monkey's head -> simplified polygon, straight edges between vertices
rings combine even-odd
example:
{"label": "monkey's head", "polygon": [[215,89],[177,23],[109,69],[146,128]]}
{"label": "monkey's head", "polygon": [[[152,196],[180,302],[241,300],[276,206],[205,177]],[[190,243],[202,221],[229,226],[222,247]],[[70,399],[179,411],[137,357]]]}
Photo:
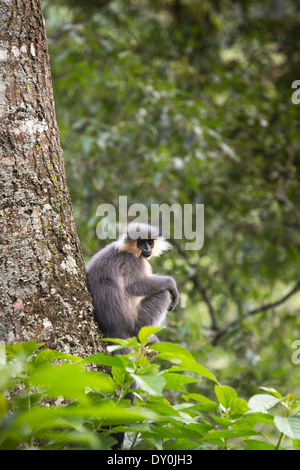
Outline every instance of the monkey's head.
{"label": "monkey's head", "polygon": [[130,223],[125,232],[118,241],[119,247],[122,251],[128,251],[137,257],[148,258],[161,255],[164,251],[168,250],[172,247],[170,243],[168,243],[162,235],[159,229],[150,225],[141,223]]}
{"label": "monkey's head", "polygon": [[157,240],[151,239],[143,239],[139,238],[136,242],[136,247],[137,245],[138,250],[140,250],[140,256],[147,258],[151,257],[155,242],[157,242]]}

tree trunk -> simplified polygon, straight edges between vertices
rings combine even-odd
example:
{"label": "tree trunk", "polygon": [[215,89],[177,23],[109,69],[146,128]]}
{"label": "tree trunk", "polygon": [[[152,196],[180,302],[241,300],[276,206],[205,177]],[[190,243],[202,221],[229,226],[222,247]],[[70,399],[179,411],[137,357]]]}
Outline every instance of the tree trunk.
{"label": "tree trunk", "polygon": [[9,343],[33,339],[44,342],[49,347],[76,354],[85,355],[102,350],[99,326],[94,322],[92,303],[86,285],[85,269],[79,240],[77,235],[69,193],[67,186],[59,133],[56,121],[46,36],[40,0],[0,0],[0,189],[1,193],[0,210],[0,256],[1,260],[0,281],[0,342]]}

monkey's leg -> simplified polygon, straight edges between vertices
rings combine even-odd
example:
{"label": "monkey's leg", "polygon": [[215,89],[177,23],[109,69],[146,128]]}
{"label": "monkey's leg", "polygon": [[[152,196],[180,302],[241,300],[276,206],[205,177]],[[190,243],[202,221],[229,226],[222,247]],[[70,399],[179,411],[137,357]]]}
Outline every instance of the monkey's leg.
{"label": "monkey's leg", "polygon": [[171,304],[169,298],[169,304],[166,310],[172,310],[176,305],[178,301],[179,295],[176,284],[175,280],[169,276],[151,275],[140,280],[127,285],[126,289],[129,295],[136,296],[145,296],[149,298],[161,292],[168,290],[172,298]]}
{"label": "monkey's leg", "polygon": [[[164,290],[151,295],[143,299],[139,307],[138,317],[135,325],[135,329],[134,334],[137,335],[140,329],[145,326],[159,326],[164,319],[167,312],[170,301],[170,295],[168,290]],[[156,336],[152,335],[150,339],[151,342],[157,342],[158,340]]]}
{"label": "monkey's leg", "polygon": [[[125,340],[133,336],[135,336],[134,335],[133,331],[129,331],[129,328],[127,328],[128,332],[124,327],[122,331],[120,331],[120,327],[117,323],[115,328],[105,329],[107,330],[103,332],[106,338],[112,338],[121,339]],[[124,355],[129,354],[133,352],[131,349],[125,347],[112,352],[113,355]],[[110,342],[108,342],[108,345],[116,345],[116,343]]]}
{"label": "monkey's leg", "polygon": [[[119,349],[115,351],[113,351],[112,355],[119,355],[117,354],[124,355],[131,354],[133,351],[129,348],[122,348],[124,349]],[[108,343],[111,344],[111,345],[116,343]]]}

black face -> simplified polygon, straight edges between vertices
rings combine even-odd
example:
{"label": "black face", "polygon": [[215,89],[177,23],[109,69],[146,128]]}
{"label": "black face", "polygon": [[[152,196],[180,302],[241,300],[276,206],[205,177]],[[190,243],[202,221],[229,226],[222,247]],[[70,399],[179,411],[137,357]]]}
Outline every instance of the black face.
{"label": "black face", "polygon": [[137,242],[137,246],[141,251],[141,256],[147,258],[151,256],[152,250],[154,246],[154,240],[152,239],[138,239]]}

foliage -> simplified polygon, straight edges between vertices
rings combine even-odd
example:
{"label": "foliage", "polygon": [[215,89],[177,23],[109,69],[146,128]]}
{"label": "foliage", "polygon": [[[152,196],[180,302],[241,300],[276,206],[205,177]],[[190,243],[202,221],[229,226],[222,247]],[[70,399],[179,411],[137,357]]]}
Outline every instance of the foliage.
{"label": "foliage", "polygon": [[[187,346],[197,361],[216,371],[221,383],[228,383],[243,396],[252,396],[260,385],[300,393],[298,366],[291,361],[293,342],[299,338],[299,293],[279,306],[248,316],[249,311],[284,297],[299,279],[300,215],[299,206],[299,106],[291,103],[292,82],[300,77],[299,46],[299,9],[296,0],[200,0],[102,0],[43,0],[49,43],[55,100],[70,190],[79,234],[86,259],[103,246],[94,233],[97,224],[96,207],[104,202],[118,207],[118,195],[127,195],[129,203],[180,203],[205,203],[205,242],[202,251],[184,251],[185,240],[177,240],[173,251],[157,262],[155,268],[176,277],[180,292],[180,306],[167,317],[168,328],[161,335],[166,341]],[[204,382],[190,385],[193,392],[214,397]],[[234,326],[216,342],[215,337],[235,321]]]}
{"label": "foliage", "polygon": [[[78,229],[86,260],[102,246],[95,234],[97,222],[96,209],[99,204],[110,203],[117,207],[119,194],[128,196],[128,203],[145,203],[149,209],[151,203],[205,203],[205,242],[202,251],[184,251],[185,240],[177,240],[173,251],[156,264],[156,268],[177,278],[180,291],[180,307],[168,315],[168,329],[162,334],[165,340],[190,346],[193,356],[217,370],[221,380],[228,381],[249,397],[260,384],[300,390],[294,365],[291,361],[291,345],[299,336],[299,293],[277,308],[270,308],[252,316],[247,316],[248,311],[283,298],[299,278],[299,107],[291,102],[291,83],[299,77],[299,12],[294,1],[254,1],[184,0],[78,1],[43,0],[49,41],[55,98],[69,185]],[[234,321],[236,325],[214,342],[214,338]]]}
{"label": "foliage", "polygon": [[[112,434],[124,431],[128,437],[125,441],[125,448],[138,449],[190,450],[195,449],[220,449],[272,450],[283,448],[283,438],[285,447],[300,449],[300,419],[298,415],[300,398],[289,394],[284,397],[275,389],[263,388],[264,393],[256,394],[247,402],[239,397],[232,387],[219,384],[214,374],[199,364],[185,348],[168,343],[158,343],[152,346],[158,353],[156,360],[148,361],[143,353],[148,337],[159,329],[147,327],[141,330],[138,339],[116,340],[110,350],[117,350],[125,346],[131,348],[131,354],[110,356],[101,353],[85,358],[78,357],[48,349],[41,349],[42,343],[31,342],[6,345],[6,361],[1,361],[0,370],[0,449],[109,449],[116,442]],[[196,383],[203,380],[208,381],[210,387],[214,389],[215,396],[212,400],[198,393],[190,393],[187,389],[190,383]],[[131,406],[126,396],[131,389],[134,380],[137,384],[135,405]],[[175,390],[179,397],[176,404],[172,404],[164,395],[170,389]],[[110,367],[110,374],[93,369],[98,365]]]}

